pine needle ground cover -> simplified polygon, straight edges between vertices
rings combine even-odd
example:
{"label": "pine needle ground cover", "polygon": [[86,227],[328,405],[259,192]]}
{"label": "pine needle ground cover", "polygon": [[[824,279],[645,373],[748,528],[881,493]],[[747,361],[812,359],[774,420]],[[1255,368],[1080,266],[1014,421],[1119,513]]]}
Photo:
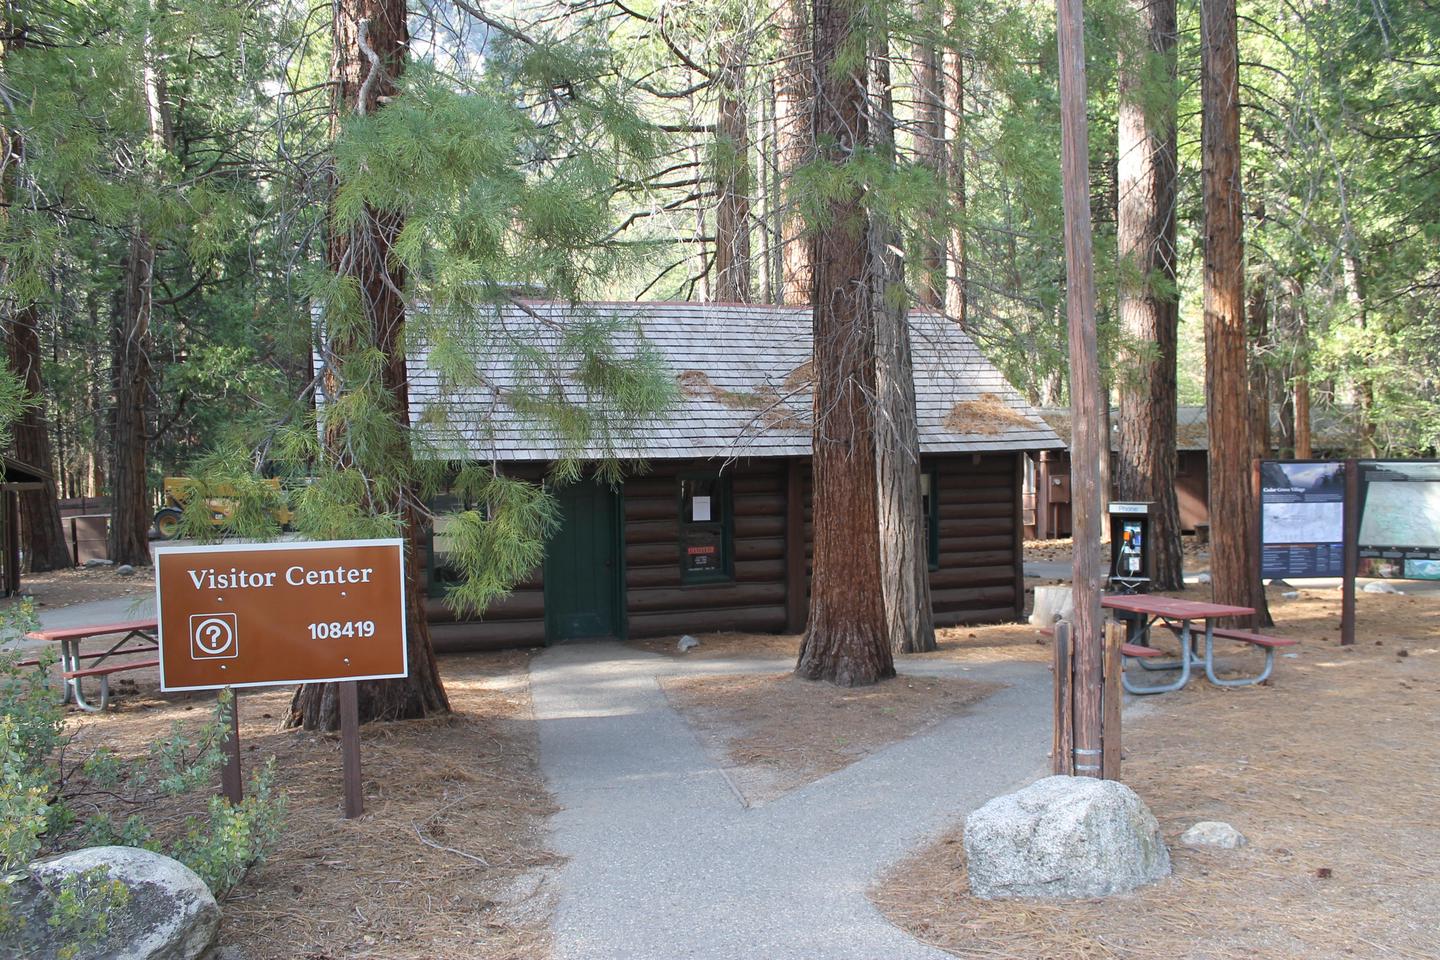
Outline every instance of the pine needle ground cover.
{"label": "pine needle ground cover", "polygon": [[757,805],[777,798],[953,716],[965,713],[1000,687],[994,684],[962,679],[903,675],[875,686],[844,688],[799,679],[790,673],[773,675],[720,675],[661,679],[662,688],[670,702],[694,728],[748,804]]}
{"label": "pine needle ground cover", "polygon": [[[342,762],[338,737],[279,729],[293,694],[291,687],[241,691],[239,710],[243,762],[248,770],[274,754],[277,788],[289,796],[281,835],[267,861],[253,869],[224,900],[220,943],[237,945],[247,960],[529,960],[548,956],[552,906],[548,876],[556,858],[545,850],[545,823],[554,808],[537,767],[538,745],[530,707],[527,651],[446,656],[440,664],[455,713],[432,719],[361,727],[365,815],[354,822],[342,819]],[[120,684],[116,707],[103,714],[70,716],[85,740],[140,754],[176,720],[198,722],[209,714],[212,695],[158,694],[154,672],[141,672],[137,682]]]}
{"label": "pine needle ground cover", "polygon": [[[1225,691],[1199,680],[1177,693],[1148,698],[1124,727],[1124,780],[1148,802],[1171,845],[1175,876],[1129,896],[1069,904],[1038,902],[987,903],[969,896],[959,828],[897,867],[871,894],[887,917],[918,938],[963,958],[1153,960],[1412,958],[1440,956],[1435,906],[1440,896],[1440,823],[1435,817],[1440,751],[1440,595],[1360,595],[1356,646],[1338,646],[1339,590],[1309,591],[1290,601],[1270,590],[1276,633],[1302,640],[1298,659],[1281,658],[1271,684]],[[1245,834],[1250,844],[1236,851],[1201,851],[1179,846],[1177,836],[1199,820],[1225,820]]]}

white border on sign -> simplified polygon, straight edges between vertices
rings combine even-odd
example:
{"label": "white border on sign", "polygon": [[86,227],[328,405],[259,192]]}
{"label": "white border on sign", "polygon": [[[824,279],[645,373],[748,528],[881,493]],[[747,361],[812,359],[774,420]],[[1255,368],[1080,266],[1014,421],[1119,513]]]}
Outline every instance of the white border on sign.
{"label": "white border on sign", "polygon": [[[408,600],[406,589],[404,538],[376,538],[372,539],[313,541],[269,541],[261,543],[226,543],[211,545],[163,545],[151,547],[154,559],[157,639],[161,692],[175,692],[223,689],[227,687],[254,687],[404,678],[408,676]],[[160,556],[170,554],[229,552],[264,552],[275,549],[304,550],[343,547],[378,547],[393,546],[399,549],[399,569],[401,607],[402,672],[397,674],[382,674],[344,677],[255,681],[239,683],[167,687],[164,676],[163,605],[160,588]]]}

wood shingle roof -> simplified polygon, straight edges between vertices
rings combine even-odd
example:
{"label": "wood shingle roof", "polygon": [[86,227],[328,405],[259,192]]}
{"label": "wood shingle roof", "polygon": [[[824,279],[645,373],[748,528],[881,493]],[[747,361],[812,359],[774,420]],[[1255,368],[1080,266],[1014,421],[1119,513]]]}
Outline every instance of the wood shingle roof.
{"label": "wood shingle roof", "polygon": [[[613,452],[625,458],[654,459],[809,455],[811,316],[809,307],[688,303],[583,303],[528,301],[501,309],[485,326],[495,332],[478,335],[470,349],[476,371],[469,384],[438,372],[448,361],[435,359],[421,345],[409,363],[412,422],[430,444],[430,457],[508,461],[556,460],[566,452],[556,438],[535,429],[536,418],[522,414],[526,395],[560,391],[571,401],[586,402],[578,377],[564,375],[572,353],[578,357],[565,332],[581,318],[615,324],[614,342],[628,355],[647,343],[678,383],[680,400],[671,411],[614,440]],[[1062,441],[955,324],[937,314],[910,314],[920,442],[924,453],[1007,451],[1061,448]],[[546,380],[534,362],[515,361],[512,349],[485,349],[486,337],[505,337],[541,352],[562,375]],[[603,444],[570,455],[602,456]]]}

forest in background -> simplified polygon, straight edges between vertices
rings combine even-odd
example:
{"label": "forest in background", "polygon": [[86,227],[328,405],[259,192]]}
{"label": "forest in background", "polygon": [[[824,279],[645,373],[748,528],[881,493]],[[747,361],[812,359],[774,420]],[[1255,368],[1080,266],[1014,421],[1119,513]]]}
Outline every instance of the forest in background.
{"label": "forest in background", "polygon": [[[416,281],[454,290],[467,283],[567,297],[800,302],[802,196],[826,195],[803,149],[804,3],[600,1],[483,7],[466,1],[411,3],[406,96],[421,107],[332,142],[330,10],[298,4],[139,0],[7,3],[4,16],[4,302],[12,367],[32,378],[60,494],[154,498],[160,479],[221,448],[266,461],[279,424],[303,422],[312,393],[313,319],[325,254],[327,197],[336,167],[368,150],[409,213],[405,240],[431,252]],[[1433,2],[1245,0],[1238,5],[1247,301],[1254,380],[1283,411],[1278,447],[1290,447],[1297,385],[1315,411],[1336,410],[1353,428],[1357,453],[1427,454],[1436,446],[1440,302],[1440,9]],[[1033,402],[1067,403],[1054,8],[1039,0],[872,3],[870,56],[887,64],[894,90],[895,162],[871,172],[901,232],[911,302],[945,309]],[[1201,216],[1197,2],[1178,4],[1173,85],[1130,0],[1102,0],[1087,6],[1092,201],[1104,377],[1117,388],[1147,348],[1126,340],[1117,319],[1117,289],[1135,281],[1117,255],[1119,63],[1148,61],[1127,97],[1153,113],[1177,105],[1177,281],[1181,401],[1203,401],[1204,352],[1199,319]],[[481,182],[491,173],[531,184],[492,189]]]}

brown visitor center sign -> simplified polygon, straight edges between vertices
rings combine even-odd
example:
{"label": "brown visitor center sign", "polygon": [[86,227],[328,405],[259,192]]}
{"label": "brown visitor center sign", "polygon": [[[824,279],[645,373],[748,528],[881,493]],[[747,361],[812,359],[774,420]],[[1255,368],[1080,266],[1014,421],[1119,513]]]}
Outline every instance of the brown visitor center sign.
{"label": "brown visitor center sign", "polygon": [[391,678],[407,676],[406,630],[402,539],[156,547],[155,558],[161,689],[169,691]]}
{"label": "brown visitor center sign", "polygon": [[[154,552],[161,690],[181,691],[338,681],[346,815],[349,820],[363,813],[360,767],[356,681],[406,677],[408,673],[403,539],[157,547]],[[237,703],[230,711],[227,764],[222,773],[223,792],[235,804],[242,799]]]}

